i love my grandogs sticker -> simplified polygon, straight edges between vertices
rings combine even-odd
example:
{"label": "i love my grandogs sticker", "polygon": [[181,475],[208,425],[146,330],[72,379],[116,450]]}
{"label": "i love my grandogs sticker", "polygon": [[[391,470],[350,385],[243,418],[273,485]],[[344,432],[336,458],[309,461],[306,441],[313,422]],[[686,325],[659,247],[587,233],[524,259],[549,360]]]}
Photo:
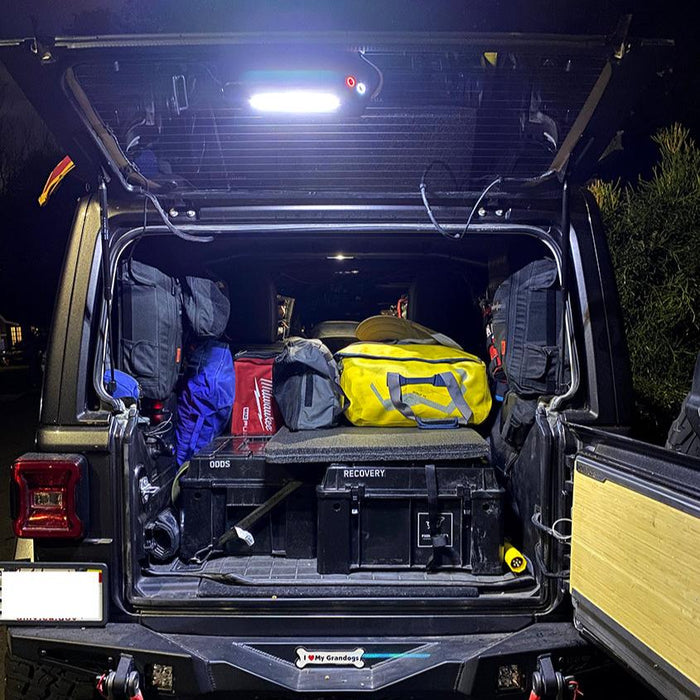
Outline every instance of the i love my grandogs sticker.
{"label": "i love my grandogs sticker", "polygon": [[351,651],[337,650],[308,650],[303,647],[298,647],[296,650],[297,655],[296,666],[301,669],[309,665],[342,666],[353,666],[356,668],[363,668],[365,664],[363,658],[365,651],[363,648],[357,648]]}

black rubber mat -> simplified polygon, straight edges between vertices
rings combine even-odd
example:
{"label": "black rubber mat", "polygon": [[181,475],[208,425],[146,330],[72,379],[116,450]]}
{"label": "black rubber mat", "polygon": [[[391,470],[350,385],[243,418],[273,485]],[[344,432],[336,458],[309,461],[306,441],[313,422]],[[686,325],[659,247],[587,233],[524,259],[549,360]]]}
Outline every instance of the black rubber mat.
{"label": "black rubber mat", "polygon": [[[282,597],[296,597],[300,595],[316,597],[367,597],[470,598],[478,596],[479,588],[520,589],[533,583],[529,576],[517,577],[510,572],[495,576],[476,576],[467,571],[449,570],[430,572],[423,569],[419,570],[389,571],[385,570],[362,571],[345,574],[320,575],[316,569],[316,559],[293,559],[258,555],[249,557],[228,557],[208,562],[201,570],[209,574],[225,573],[238,578],[237,594],[246,597],[263,597],[273,591],[275,595]],[[231,586],[203,577],[198,590],[199,597],[215,597],[231,594]]]}
{"label": "black rubber mat", "polygon": [[270,439],[265,449],[266,461],[273,463],[346,462],[401,461],[442,461],[486,458],[489,453],[487,441],[473,429],[466,427],[438,430],[426,430],[418,428],[371,428],[348,426],[334,428],[293,432],[284,427]]}
{"label": "black rubber mat", "polygon": [[392,585],[400,584],[457,583],[473,585],[477,583],[487,581],[503,583],[514,580],[514,575],[509,573],[491,577],[477,576],[468,571],[448,570],[429,572],[423,569],[397,571],[379,570],[368,570],[355,572],[348,574],[318,574],[316,559],[301,559],[260,555],[253,556],[227,557],[212,560],[205,565],[202,570],[211,573],[229,573],[254,583],[273,582],[291,584],[315,583],[353,585],[370,583]]}
{"label": "black rubber mat", "polygon": [[[183,585],[191,581],[196,587],[196,597],[243,597],[247,598],[292,597],[331,598],[471,598],[487,592],[511,593],[528,596],[536,589],[536,583],[529,573],[518,575],[508,572],[493,576],[475,575],[468,571],[451,569],[429,572],[425,569],[405,570],[366,570],[343,574],[322,575],[317,573],[317,559],[300,559],[262,555],[229,557],[213,558],[197,568],[180,564],[153,566],[139,583],[139,591],[147,597],[162,595],[163,590],[169,589],[181,591]],[[227,583],[216,579],[222,574],[228,578]]]}

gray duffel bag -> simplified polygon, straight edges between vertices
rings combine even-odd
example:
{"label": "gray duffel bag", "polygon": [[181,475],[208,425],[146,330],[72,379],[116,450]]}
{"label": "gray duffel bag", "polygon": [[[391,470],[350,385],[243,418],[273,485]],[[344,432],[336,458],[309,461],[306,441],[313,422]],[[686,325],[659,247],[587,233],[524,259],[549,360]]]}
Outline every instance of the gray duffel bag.
{"label": "gray duffel bag", "polygon": [[336,424],[345,407],[345,398],[339,383],[339,370],[331,353],[325,345],[318,339],[295,338],[288,339],[283,350],[275,360],[273,367],[273,394],[284,420],[285,425],[291,430],[304,430],[330,427]]}

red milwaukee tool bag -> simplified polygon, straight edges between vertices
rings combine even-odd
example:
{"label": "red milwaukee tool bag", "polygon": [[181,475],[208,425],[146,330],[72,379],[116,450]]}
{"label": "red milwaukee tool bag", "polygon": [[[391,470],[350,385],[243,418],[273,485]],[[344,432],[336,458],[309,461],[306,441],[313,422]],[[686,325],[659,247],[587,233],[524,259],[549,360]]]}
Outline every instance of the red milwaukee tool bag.
{"label": "red milwaukee tool bag", "polygon": [[231,433],[238,436],[273,436],[282,424],[278,409],[273,397],[272,384],[272,369],[277,353],[268,353],[244,351],[236,354],[234,362],[235,386]]}

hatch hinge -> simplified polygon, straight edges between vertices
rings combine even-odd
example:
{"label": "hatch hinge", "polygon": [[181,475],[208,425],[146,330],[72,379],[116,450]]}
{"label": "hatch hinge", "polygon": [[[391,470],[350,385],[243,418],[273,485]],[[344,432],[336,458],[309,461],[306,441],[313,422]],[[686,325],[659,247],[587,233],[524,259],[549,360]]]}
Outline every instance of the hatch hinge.
{"label": "hatch hinge", "polygon": [[39,58],[42,64],[47,64],[55,62],[54,50],[55,42],[55,38],[50,36],[42,36],[39,31],[38,20],[36,16],[31,16],[30,19],[32,24],[33,36],[29,41],[29,47],[31,52]]}
{"label": "hatch hinge", "polygon": [[629,49],[628,38],[629,31],[632,19],[632,14],[622,15],[618,23],[615,30],[610,38],[610,44],[613,48],[613,56],[620,61],[625,55]]}

